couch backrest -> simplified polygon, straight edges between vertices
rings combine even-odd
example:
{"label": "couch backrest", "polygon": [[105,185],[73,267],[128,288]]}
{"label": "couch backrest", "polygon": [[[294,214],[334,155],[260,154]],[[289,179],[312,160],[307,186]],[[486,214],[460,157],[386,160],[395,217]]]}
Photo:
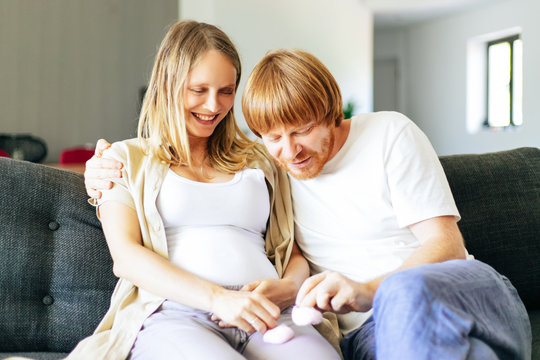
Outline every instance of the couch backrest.
{"label": "couch backrest", "polygon": [[[82,175],[31,163],[0,158],[0,305],[0,352],[31,351],[70,351],[79,340],[91,334],[109,306],[109,301],[116,279],[112,272],[112,262],[94,208],[88,205]],[[442,156],[441,160],[462,217],[459,225],[470,253],[510,278],[528,309],[540,309],[540,188],[540,148],[521,148],[513,150],[487,154]]]}
{"label": "couch backrest", "polygon": [[0,305],[0,352],[31,351],[47,351],[66,352],[71,350],[79,340],[91,334],[109,306],[110,297],[116,280],[112,272],[112,263],[100,225],[95,215],[95,209],[87,203],[87,197],[84,188],[82,175],[41,165],[4,158],[0,158]]}
{"label": "couch backrest", "polygon": [[444,156],[440,158],[462,218],[458,224],[463,235],[467,249],[477,259],[487,263],[511,280],[528,309],[540,309],[540,148],[521,148],[513,150],[475,155],[460,155]]}

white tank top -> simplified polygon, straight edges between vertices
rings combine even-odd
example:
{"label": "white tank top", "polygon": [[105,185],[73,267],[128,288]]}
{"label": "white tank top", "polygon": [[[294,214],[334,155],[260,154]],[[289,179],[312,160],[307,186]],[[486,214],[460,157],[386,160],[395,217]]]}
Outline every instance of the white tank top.
{"label": "white tank top", "polygon": [[198,276],[221,285],[241,285],[264,278],[278,278],[277,272],[265,253],[264,234],[270,211],[269,196],[263,172],[259,169],[246,169],[235,174],[232,180],[222,183],[201,183],[184,178],[169,170],[166,175],[156,201],[157,208],[164,222],[170,262]]}

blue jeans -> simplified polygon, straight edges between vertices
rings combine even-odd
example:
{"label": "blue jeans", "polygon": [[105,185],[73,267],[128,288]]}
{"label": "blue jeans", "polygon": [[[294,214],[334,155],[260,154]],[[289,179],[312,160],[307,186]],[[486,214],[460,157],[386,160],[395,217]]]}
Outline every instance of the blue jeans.
{"label": "blue jeans", "polygon": [[442,263],[422,265],[390,275],[380,284],[373,302],[373,315],[361,327],[346,335],[342,341],[341,346],[345,359],[401,359],[405,360],[436,359],[530,359],[532,338],[530,324],[526,310],[515,289],[507,278],[499,274],[488,265],[476,260],[453,260]]}

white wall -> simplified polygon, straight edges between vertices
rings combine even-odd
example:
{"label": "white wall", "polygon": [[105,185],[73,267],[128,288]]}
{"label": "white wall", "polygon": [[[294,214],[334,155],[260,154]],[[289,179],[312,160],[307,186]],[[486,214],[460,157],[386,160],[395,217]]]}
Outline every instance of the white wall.
{"label": "white wall", "polygon": [[[396,94],[397,99],[396,103],[397,107],[394,109],[385,109],[388,110],[394,110],[405,113],[406,111],[405,87],[406,81],[406,70],[405,66],[407,59],[407,38],[403,32],[394,29],[386,30],[375,29],[374,34],[374,61],[382,61],[395,60],[397,69],[395,81],[397,85]],[[377,81],[376,77],[373,81]]]}
{"label": "white wall", "polygon": [[139,90],[147,81],[156,50],[169,25],[177,19],[178,9],[178,0],[147,1],[143,0],[0,0],[0,133],[28,133],[44,138],[50,151],[46,162],[57,162],[62,148],[89,143],[94,143],[100,136],[112,141],[134,136],[136,132]]}
{"label": "white wall", "polygon": [[[157,49],[169,25],[181,17],[205,21],[219,26],[230,35],[238,48],[243,62],[242,91],[245,80],[258,60],[270,49],[280,47],[298,47],[315,54],[329,67],[340,84],[345,101],[352,100],[357,104],[356,112],[367,112],[372,110],[372,15],[358,0],[297,0],[293,1],[235,0],[49,0],[45,1],[25,0],[0,0],[0,133],[28,133],[41,137],[47,142],[49,154],[45,162],[57,162],[61,149],[93,142],[102,137],[114,141],[135,136],[138,112],[139,89],[146,84]],[[235,108],[240,124],[244,124],[240,104],[240,96],[237,96]]]}
{"label": "white wall", "polygon": [[300,48],[317,56],[332,72],[339,84],[345,102],[351,100],[357,104],[355,113],[372,111],[372,48],[373,26],[371,13],[358,0],[275,0],[271,1],[257,0],[179,0],[180,5],[179,9],[180,19],[191,19],[210,23],[219,27],[229,35],[237,47],[241,57],[243,69],[242,80],[235,105],[235,110],[239,124],[244,128],[245,124],[241,111],[241,93],[246,79],[255,65],[268,50],[276,48]]}
{"label": "white wall", "polygon": [[[393,56],[397,57],[401,63],[403,88],[401,92],[402,106],[400,110],[413,119],[427,134],[439,154],[475,153],[504,150],[522,146],[540,146],[540,108],[538,104],[540,93],[540,25],[537,16],[540,12],[540,3],[536,0],[505,0],[482,6],[466,12],[402,28],[376,31],[374,43],[374,58]],[[519,26],[523,29],[522,36],[524,47],[524,74],[523,101],[524,125],[515,131],[483,132],[472,134],[467,133],[466,116],[466,52],[468,40],[480,35]]]}

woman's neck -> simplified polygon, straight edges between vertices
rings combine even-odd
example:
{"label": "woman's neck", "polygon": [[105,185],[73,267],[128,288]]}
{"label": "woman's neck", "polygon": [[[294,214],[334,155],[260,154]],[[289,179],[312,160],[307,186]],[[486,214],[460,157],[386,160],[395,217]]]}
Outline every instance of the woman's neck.
{"label": "woman's neck", "polygon": [[194,166],[204,167],[205,163],[209,160],[208,151],[208,138],[202,138],[190,137],[189,140],[190,144],[191,162]]}
{"label": "woman's neck", "polygon": [[191,167],[186,165],[172,165],[170,169],[178,175],[193,181],[208,183],[213,183],[226,182],[232,180],[234,176],[234,174],[215,168],[214,168],[209,156],[207,148],[207,142],[190,142],[190,150],[191,154],[190,158],[191,162]]}

